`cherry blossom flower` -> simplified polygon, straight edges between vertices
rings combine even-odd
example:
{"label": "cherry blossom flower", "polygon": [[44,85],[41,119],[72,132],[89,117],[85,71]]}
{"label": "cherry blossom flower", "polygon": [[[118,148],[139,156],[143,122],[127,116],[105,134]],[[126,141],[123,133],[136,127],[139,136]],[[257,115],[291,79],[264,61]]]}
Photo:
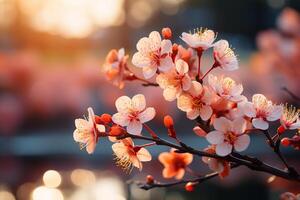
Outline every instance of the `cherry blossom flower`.
{"label": "cherry blossom flower", "polygon": [[176,99],[182,92],[183,91],[187,91],[191,86],[191,79],[188,74],[188,72],[189,68],[187,63],[180,59],[176,61],[176,68],[170,72],[166,73],[162,73],[157,76],[156,81],[163,90],[163,94],[164,98],[168,101],[172,101]]}
{"label": "cherry blossom flower", "polygon": [[182,179],[185,173],[185,170],[187,166],[191,163],[193,159],[193,155],[188,153],[176,153],[174,149],[171,149],[170,152],[164,152],[160,154],[158,158],[160,162],[164,165],[164,168],[162,173],[164,178],[170,178],[174,177],[177,179]]}
{"label": "cherry blossom flower", "polygon": [[[225,160],[208,157],[202,157],[202,161],[207,164],[208,164],[208,167],[213,171],[218,172],[220,177],[223,178],[229,175],[230,170],[230,166],[229,162],[225,161]],[[204,151],[211,154],[215,154],[216,152],[215,150],[216,146],[214,145],[212,145],[205,149],[204,150]]]}
{"label": "cherry blossom flower", "polygon": [[300,121],[299,117],[300,113],[300,110],[292,106],[288,107],[287,104],[285,107],[284,105],[282,116],[281,114],[280,122],[284,129],[292,129],[290,130],[299,129],[300,127]]}
{"label": "cherry blossom flower", "polygon": [[265,95],[259,94],[255,94],[252,98],[252,102],[248,102],[243,105],[243,109],[244,113],[247,117],[253,118],[252,123],[254,127],[263,130],[267,130],[269,126],[268,122],[266,121],[275,121],[279,119],[280,119],[283,109],[284,108],[280,105],[275,105],[264,96]]}
{"label": "cherry blossom flower", "polygon": [[211,116],[213,112],[212,108],[210,106],[210,102],[211,104],[213,98],[213,94],[211,92],[207,87],[203,87],[199,82],[193,80],[191,88],[186,92],[180,95],[177,100],[177,105],[179,109],[187,113],[187,118],[191,119],[191,120],[195,119],[199,116],[200,116],[202,120],[208,120]]}
{"label": "cherry blossom flower", "polygon": [[112,81],[114,85],[118,86],[120,89],[124,88],[124,79],[126,75],[126,63],[128,59],[128,55],[125,56],[125,52],[124,48],[122,48],[117,51],[116,49],[111,50],[108,54],[106,58],[106,61],[104,65],[104,69],[106,73],[108,80]]}
{"label": "cherry blossom flower", "polygon": [[232,121],[231,121],[224,117],[220,117],[222,118],[216,118],[213,123],[214,127],[217,130],[213,131],[212,131],[207,134],[206,138],[211,144],[216,145],[216,154],[221,156],[225,156],[231,153],[233,149],[239,152],[244,151],[248,146],[250,142],[250,136],[244,133],[246,129],[247,123],[245,119],[241,118],[236,119]]}
{"label": "cherry blossom flower", "polygon": [[98,138],[98,136],[97,138],[98,133],[105,132],[105,127],[102,125],[96,124],[95,120],[95,116],[92,108],[88,108],[88,119],[82,119],[80,118],[75,120],[75,125],[76,129],[73,134],[73,136],[74,140],[80,144],[81,148],[85,148],[86,147],[87,152],[90,154],[94,152]]}
{"label": "cherry blossom flower", "polygon": [[194,34],[183,32],[181,38],[186,44],[195,49],[198,49],[205,50],[211,47],[213,43],[216,38],[214,31],[207,29],[197,29],[194,33]]}
{"label": "cherry blossom flower", "polygon": [[220,76],[218,77],[210,74],[208,78],[208,82],[209,84],[219,96],[228,100],[235,101],[235,102],[240,101],[244,98],[241,94],[243,91],[243,86],[240,84],[236,84],[236,82],[232,79],[230,77],[226,77]]}
{"label": "cherry blossom flower", "polygon": [[133,134],[137,135],[141,134],[142,128],[142,124],[149,121],[153,119],[155,115],[155,108],[151,107],[146,108],[146,101],[144,95],[140,94],[133,96],[132,100],[127,96],[122,96],[117,99],[115,103],[118,113],[114,114],[112,117],[113,122],[121,126],[127,126],[127,132]]}
{"label": "cherry blossom flower", "polygon": [[133,167],[134,167],[138,168],[141,172],[143,166],[142,163],[143,162],[151,161],[152,157],[148,150],[144,148],[139,146],[135,146],[131,138],[125,138],[116,143],[112,144],[112,149],[116,157],[116,164],[126,171],[129,172],[131,171]]}
{"label": "cherry blossom flower", "polygon": [[238,60],[233,50],[229,47],[229,43],[225,40],[220,40],[214,44],[213,52],[214,52],[215,65],[216,67],[220,67],[225,70],[230,71],[232,71],[238,69]]}
{"label": "cherry blossom flower", "polygon": [[171,68],[174,64],[171,57],[172,49],[172,44],[170,40],[161,40],[161,37],[159,33],[160,32],[154,31],[149,34],[149,37],[144,37],[139,40],[136,47],[137,47],[138,52],[137,52],[133,55],[132,62],[136,67],[139,67],[143,69],[143,74],[146,79],[148,79],[154,76],[158,69],[163,72],[165,72],[171,69]]}

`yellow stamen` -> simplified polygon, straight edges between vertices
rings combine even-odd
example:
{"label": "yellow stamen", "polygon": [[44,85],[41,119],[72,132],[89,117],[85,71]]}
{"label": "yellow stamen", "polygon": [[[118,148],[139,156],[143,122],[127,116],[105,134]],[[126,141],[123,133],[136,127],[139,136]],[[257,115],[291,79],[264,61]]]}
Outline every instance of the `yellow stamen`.
{"label": "yellow stamen", "polygon": [[121,168],[122,168],[122,170],[128,174],[132,173],[133,167],[132,161],[131,161],[129,156],[127,155],[123,155],[120,157],[115,154],[114,153],[115,158],[114,159],[116,163],[117,166]]}

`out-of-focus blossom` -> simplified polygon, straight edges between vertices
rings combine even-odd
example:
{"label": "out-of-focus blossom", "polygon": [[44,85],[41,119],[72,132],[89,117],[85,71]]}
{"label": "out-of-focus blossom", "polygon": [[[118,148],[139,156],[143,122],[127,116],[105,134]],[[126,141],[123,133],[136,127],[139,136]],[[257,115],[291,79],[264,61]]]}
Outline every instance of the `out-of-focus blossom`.
{"label": "out-of-focus blossom", "polygon": [[214,31],[207,29],[197,29],[194,34],[183,32],[181,38],[186,44],[195,49],[204,50],[205,50],[211,47],[213,43],[216,38]]}
{"label": "out-of-focus blossom", "polygon": [[300,198],[300,193],[296,195],[290,192],[286,192],[280,195],[280,200],[299,200]]}
{"label": "out-of-focus blossom", "polygon": [[149,121],[153,119],[155,115],[155,108],[151,107],[146,108],[146,103],[145,96],[141,94],[140,94],[133,96],[131,100],[128,96],[122,96],[117,99],[115,103],[118,113],[114,114],[112,117],[113,122],[120,125],[121,126],[127,126],[127,132],[133,134],[137,135],[141,134],[142,128],[142,124]]}
{"label": "out-of-focus blossom", "polygon": [[191,85],[191,79],[188,74],[188,72],[189,68],[187,63],[180,59],[176,61],[176,68],[173,70],[167,73],[162,73],[157,76],[156,81],[163,90],[163,94],[164,98],[168,101],[172,101],[176,99],[182,92],[182,91],[186,91],[190,89]]}
{"label": "out-of-focus blossom", "polygon": [[243,91],[243,86],[240,84],[236,84],[236,82],[232,79],[230,77],[226,77],[220,76],[218,77],[210,74],[208,78],[208,82],[209,84],[219,96],[228,100],[235,101],[240,101],[244,98],[243,97],[241,94]]}
{"label": "out-of-focus blossom", "polygon": [[232,121],[231,121],[224,117],[219,118],[215,119],[213,125],[216,130],[212,131],[207,134],[206,138],[211,144],[216,145],[216,154],[220,155],[221,156],[225,156],[231,153],[233,149],[239,152],[244,151],[248,147],[250,143],[250,139],[249,135],[245,134],[247,123],[245,119],[241,118],[236,119]]}
{"label": "out-of-focus blossom", "polygon": [[290,130],[299,129],[300,127],[300,121],[299,117],[300,113],[300,110],[292,106],[288,107],[288,105],[287,105],[285,106],[284,106],[282,115],[280,119],[280,122],[284,129],[292,129]]}
{"label": "out-of-focus blossom", "polygon": [[[230,170],[230,166],[229,162],[225,161],[225,160],[213,158],[207,157],[202,157],[202,161],[207,164],[210,169],[216,172],[218,172],[220,177],[223,178],[229,175]],[[204,151],[211,154],[215,154],[216,153],[215,148],[216,148],[215,145],[212,145],[205,149],[204,150]]]}
{"label": "out-of-focus blossom", "polygon": [[300,33],[300,14],[296,11],[290,8],[287,8],[283,10],[277,21],[277,24],[279,28],[280,29],[284,32],[289,34],[298,35],[299,37]]}
{"label": "out-of-focus blossom", "polygon": [[158,69],[159,71],[165,72],[171,69],[171,68],[174,64],[171,57],[172,49],[172,44],[170,40],[161,40],[161,37],[159,33],[160,32],[154,31],[149,34],[149,37],[144,37],[139,40],[136,46],[138,51],[133,55],[132,62],[136,67],[139,67],[143,69],[143,74],[146,79],[148,79],[154,76]]}
{"label": "out-of-focus blossom", "polygon": [[211,116],[213,112],[212,108],[211,108],[210,104],[212,100],[212,96],[213,96],[209,88],[205,87],[204,87],[198,82],[193,80],[191,88],[186,92],[180,95],[177,100],[177,105],[179,109],[187,113],[187,118],[191,119],[191,120],[195,119],[199,116],[200,116],[202,120],[208,120]]}
{"label": "out-of-focus blossom", "polygon": [[122,48],[117,51],[116,49],[111,50],[108,54],[106,58],[106,61],[104,65],[104,69],[106,73],[108,80],[112,81],[114,85],[118,86],[121,90],[124,86],[124,79],[128,73],[127,66],[126,66],[128,58],[128,55],[125,55],[125,51],[124,48]]}
{"label": "out-of-focus blossom", "polygon": [[229,46],[229,45],[228,41],[224,40],[220,40],[214,44],[214,57],[216,64],[215,62],[216,67],[220,67],[225,70],[230,71],[232,71],[238,69],[238,60],[234,52]]}
{"label": "out-of-focus blossom", "polygon": [[248,102],[243,105],[244,114],[249,117],[252,118],[252,123],[254,127],[259,129],[266,130],[268,129],[269,125],[267,121],[274,121],[279,120],[282,114],[283,108],[281,105],[275,105],[263,95],[261,94],[254,94],[252,98],[252,102]]}
{"label": "out-of-focus blossom", "polygon": [[88,119],[82,119],[80,118],[75,120],[75,125],[76,129],[73,134],[73,136],[74,140],[80,144],[81,148],[85,148],[86,147],[87,152],[90,154],[94,152],[98,138],[98,133],[102,133],[105,132],[105,127],[102,125],[96,124],[95,120],[95,116],[92,108],[88,108]]}
{"label": "out-of-focus blossom", "polygon": [[191,163],[193,159],[193,155],[188,153],[176,153],[174,149],[171,149],[170,152],[164,152],[160,154],[158,158],[160,162],[164,165],[164,168],[162,174],[164,178],[170,178],[174,177],[177,179],[182,179],[185,173],[185,170],[187,166]]}
{"label": "out-of-focus blossom", "polygon": [[143,166],[142,163],[143,162],[151,161],[152,157],[148,150],[144,148],[139,146],[135,146],[131,138],[125,138],[116,143],[112,144],[112,149],[114,153],[116,156],[116,164],[122,168],[126,171],[130,172],[131,171],[133,166],[137,168],[141,171]]}

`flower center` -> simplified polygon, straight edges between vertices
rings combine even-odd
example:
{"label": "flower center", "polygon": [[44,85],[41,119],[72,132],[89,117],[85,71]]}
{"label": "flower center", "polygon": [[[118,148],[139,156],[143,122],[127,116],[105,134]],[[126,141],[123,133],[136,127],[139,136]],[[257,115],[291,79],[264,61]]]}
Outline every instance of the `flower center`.
{"label": "flower center", "polygon": [[234,132],[230,131],[226,133],[225,136],[225,141],[231,144],[232,146],[234,144],[238,137]]}
{"label": "flower center", "polygon": [[194,97],[192,101],[193,108],[201,109],[202,108],[204,104],[202,100],[202,96],[200,97]]}
{"label": "flower center", "polygon": [[223,79],[222,83],[223,91],[224,94],[229,94],[229,93],[233,86],[234,88],[235,84],[235,81],[230,78],[226,77],[227,78]]}

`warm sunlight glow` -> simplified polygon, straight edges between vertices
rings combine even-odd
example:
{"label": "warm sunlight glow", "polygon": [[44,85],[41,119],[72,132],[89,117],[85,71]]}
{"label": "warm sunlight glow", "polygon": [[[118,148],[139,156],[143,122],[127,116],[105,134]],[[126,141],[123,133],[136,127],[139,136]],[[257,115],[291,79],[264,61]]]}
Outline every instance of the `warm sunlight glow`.
{"label": "warm sunlight glow", "polygon": [[35,200],[64,200],[64,198],[62,192],[60,190],[53,188],[49,188],[42,186],[40,186],[35,189],[32,194],[32,199]]}
{"label": "warm sunlight glow", "polygon": [[74,185],[82,187],[94,184],[96,182],[96,178],[93,172],[88,170],[80,169],[76,169],[72,171],[71,176],[71,180]]}
{"label": "warm sunlight glow", "polygon": [[27,17],[29,25],[37,31],[60,35],[67,38],[83,38],[88,36],[99,27],[117,26],[122,24],[124,22],[125,16],[123,8],[124,0],[112,0],[108,1],[104,0],[92,0],[88,1],[82,0],[50,0],[40,1],[34,0],[22,1],[20,0],[19,2],[22,13]]}

